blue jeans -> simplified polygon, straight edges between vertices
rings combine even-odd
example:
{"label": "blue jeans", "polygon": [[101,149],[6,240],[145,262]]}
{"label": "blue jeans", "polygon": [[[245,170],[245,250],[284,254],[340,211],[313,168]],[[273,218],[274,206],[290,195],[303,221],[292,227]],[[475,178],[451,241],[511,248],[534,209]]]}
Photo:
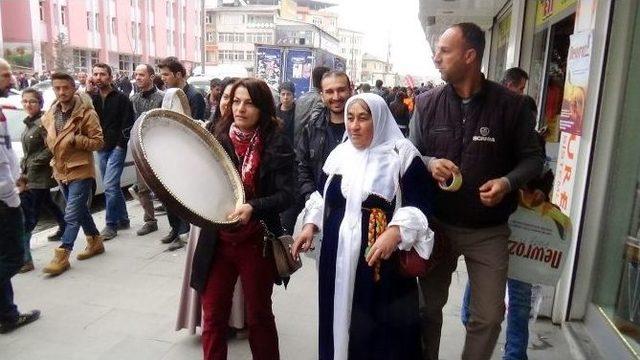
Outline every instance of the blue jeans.
{"label": "blue jeans", "polygon": [[100,235],[98,231],[92,217],[87,204],[92,192],[93,178],[78,180],[73,181],[68,184],[61,184],[61,189],[66,200],[65,217],[64,217],[66,224],[65,230],[62,236],[62,243],[61,247],[72,251],[80,227],[81,226],[86,236]]}
{"label": "blue jeans", "polygon": [[9,208],[0,200],[0,306],[0,323],[12,323],[16,321],[19,315],[17,307],[14,303],[14,296],[11,279],[17,273],[23,264],[24,249],[23,242],[24,222],[21,208]]}
{"label": "blue jeans", "polygon": [[112,150],[98,151],[99,165],[105,191],[106,213],[106,225],[117,230],[118,224],[125,223],[129,223],[129,219],[126,207],[125,199],[120,184],[127,150],[120,147],[116,147]]}
{"label": "blue jeans", "polygon": [[[528,344],[529,334],[528,323],[529,325],[529,316],[531,311],[532,285],[524,282],[513,279],[508,279],[507,284],[509,301],[508,304],[506,342],[503,360],[527,360],[527,355],[526,353]],[[468,283],[465,292],[461,312],[461,317],[462,323],[466,326],[469,320],[470,316],[469,304],[470,300],[470,288]]]}

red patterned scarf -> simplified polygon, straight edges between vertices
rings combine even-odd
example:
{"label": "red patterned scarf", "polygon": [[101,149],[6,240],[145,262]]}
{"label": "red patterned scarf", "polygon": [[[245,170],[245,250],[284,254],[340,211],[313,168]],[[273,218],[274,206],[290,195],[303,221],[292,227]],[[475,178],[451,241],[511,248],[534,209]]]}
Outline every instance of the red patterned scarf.
{"label": "red patterned scarf", "polygon": [[235,124],[231,124],[229,135],[234,148],[235,152],[239,159],[241,164],[240,169],[241,179],[247,194],[247,199],[253,198],[256,194],[258,170],[260,165],[260,161],[262,150],[262,140],[258,129],[251,131],[244,131],[236,127]]}

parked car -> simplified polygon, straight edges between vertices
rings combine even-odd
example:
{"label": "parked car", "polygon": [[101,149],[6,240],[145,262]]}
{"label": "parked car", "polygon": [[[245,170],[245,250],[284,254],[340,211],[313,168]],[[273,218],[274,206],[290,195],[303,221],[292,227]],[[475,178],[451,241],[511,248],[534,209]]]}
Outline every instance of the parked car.
{"label": "parked car", "polygon": [[[23,120],[27,115],[22,106],[20,94],[13,93],[6,98],[0,98],[0,105],[7,120],[8,128],[13,148],[19,159],[24,156],[21,142],[21,135],[25,128]],[[121,179],[121,187],[126,187],[132,185],[136,182],[136,173],[131,151],[128,149],[123,173]],[[104,193],[104,188],[102,184],[101,174],[99,168],[99,162],[97,152],[94,152],[96,179],[93,191],[95,195]],[[54,199],[59,203],[62,203],[63,198],[59,192],[59,188],[56,187],[52,189]],[[51,102],[47,105],[45,99],[45,110],[51,106]]]}

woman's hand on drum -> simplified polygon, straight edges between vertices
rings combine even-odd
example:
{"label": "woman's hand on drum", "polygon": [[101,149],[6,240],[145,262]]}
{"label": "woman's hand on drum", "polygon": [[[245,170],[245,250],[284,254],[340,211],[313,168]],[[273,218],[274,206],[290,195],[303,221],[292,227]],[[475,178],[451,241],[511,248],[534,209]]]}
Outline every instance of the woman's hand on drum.
{"label": "woman's hand on drum", "polygon": [[374,267],[381,259],[387,260],[396,249],[399,242],[400,242],[401,238],[399,227],[394,225],[389,227],[377,238],[375,242],[370,248],[365,258],[369,266]]}
{"label": "woman's hand on drum", "polygon": [[297,237],[294,242],[291,248],[291,252],[293,256],[296,260],[299,260],[299,253],[308,251],[312,248],[313,242],[313,234],[317,231],[317,227],[313,224],[309,223],[305,224],[301,232]]}
{"label": "woman's hand on drum", "polygon": [[253,210],[253,207],[249,204],[245,203],[236,208],[233,213],[232,213],[227,217],[231,220],[238,220],[240,225],[244,225],[248,223],[248,222],[251,218]]}

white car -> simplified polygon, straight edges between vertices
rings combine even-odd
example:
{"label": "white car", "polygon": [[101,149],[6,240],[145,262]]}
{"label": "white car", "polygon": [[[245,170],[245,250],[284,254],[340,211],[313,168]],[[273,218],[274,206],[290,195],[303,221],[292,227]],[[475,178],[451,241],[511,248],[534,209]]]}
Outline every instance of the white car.
{"label": "white car", "polygon": [[[9,133],[12,143],[12,147],[20,160],[24,156],[21,141],[21,136],[25,128],[24,120],[27,115],[22,106],[21,101],[21,95],[18,93],[13,93],[6,98],[0,98],[0,106],[7,119]],[[121,187],[126,187],[132,185],[136,182],[136,174],[134,162],[130,150],[128,150],[124,166],[124,170],[121,179]],[[99,169],[99,161],[97,152],[94,153],[96,180],[93,191],[95,195],[104,193],[104,188],[102,184],[101,173]],[[58,192],[58,187],[54,187],[51,192],[55,192],[54,199],[59,202],[62,198]],[[49,104],[45,107],[47,108],[52,104]]]}

